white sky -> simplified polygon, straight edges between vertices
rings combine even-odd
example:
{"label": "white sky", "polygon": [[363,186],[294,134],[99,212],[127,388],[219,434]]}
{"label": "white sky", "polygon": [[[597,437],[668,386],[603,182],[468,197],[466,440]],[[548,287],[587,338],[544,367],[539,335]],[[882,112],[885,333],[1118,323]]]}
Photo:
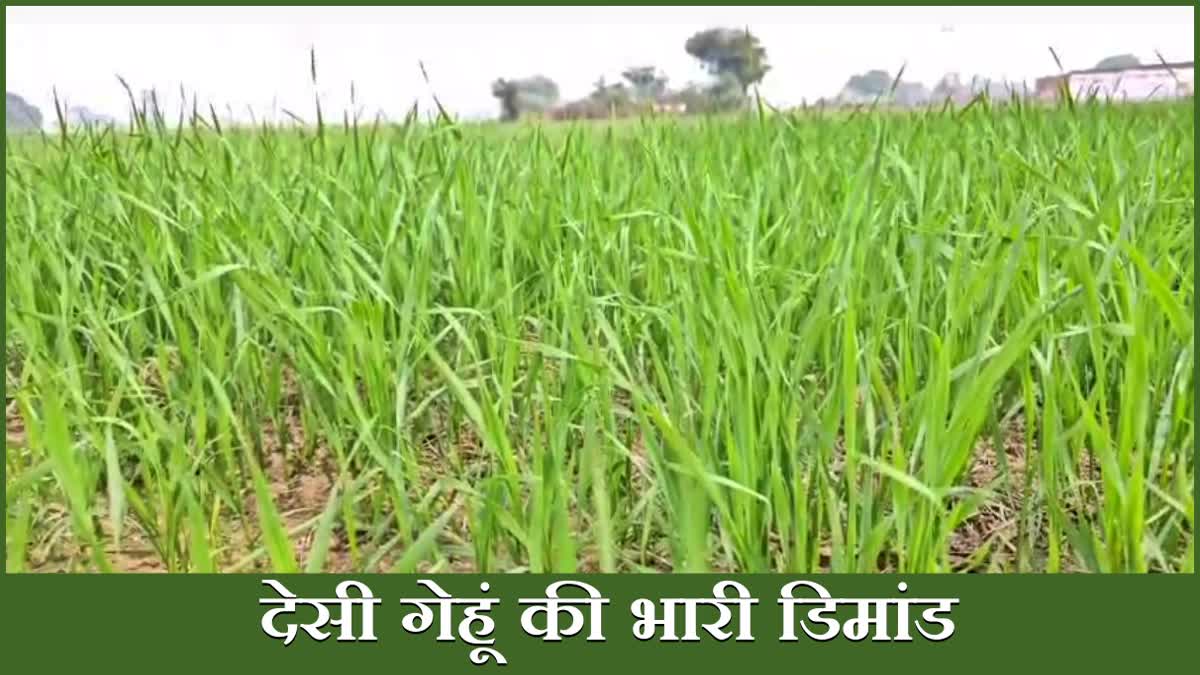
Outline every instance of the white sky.
{"label": "white sky", "polygon": [[350,107],[350,82],[365,113],[400,116],[418,99],[423,110],[433,106],[417,62],[423,59],[437,95],[448,109],[465,116],[494,115],[498,107],[489,87],[494,78],[546,74],[559,84],[564,100],[585,96],[601,74],[614,81],[625,66],[652,64],[666,71],[675,87],[704,75],[682,45],[696,31],[715,26],[747,27],[761,39],[773,68],[759,88],[764,97],[781,106],[836,94],[849,75],[876,67],[895,72],[907,62],[905,79],[933,84],[946,72],[1030,81],[1058,70],[1047,48],[1053,46],[1067,69],[1091,67],[1104,56],[1131,51],[1145,61],[1157,61],[1156,51],[1169,61],[1194,59],[1194,6],[1182,7],[892,7],[292,7],[6,7],[6,89],[22,95],[53,119],[52,86],[68,103],[122,118],[127,114],[126,96],[114,75],[121,74],[135,90],[156,88],[168,112],[178,109],[180,86],[223,114],[229,105],[241,119],[249,105],[260,118],[286,108],[310,120],[314,109],[308,51],[315,45],[322,107],[329,118]]}

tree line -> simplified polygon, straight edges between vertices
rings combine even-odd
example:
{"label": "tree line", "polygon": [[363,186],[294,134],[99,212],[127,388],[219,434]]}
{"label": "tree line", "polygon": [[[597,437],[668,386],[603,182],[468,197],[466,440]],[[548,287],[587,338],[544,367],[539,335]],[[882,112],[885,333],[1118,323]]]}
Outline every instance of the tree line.
{"label": "tree line", "polygon": [[[668,78],[651,64],[623,70],[621,81],[610,83],[600,78],[589,95],[579,100],[562,102],[557,84],[547,76],[539,74],[517,79],[499,78],[492,83],[492,94],[500,103],[500,119],[510,121],[532,116],[556,119],[598,118],[627,115],[663,107],[690,113],[733,111],[746,106],[750,100],[749,89],[759,83],[771,69],[765,48],[748,29],[712,28],[693,34],[683,45],[686,52],[701,63],[712,77],[708,83],[692,83],[675,91],[668,86]],[[900,106],[915,106],[948,101],[962,104],[983,93],[995,100],[1004,100],[1014,95],[1023,96],[1029,93],[1026,83],[975,77],[966,80],[956,73],[947,73],[931,89],[920,82],[906,81],[884,69],[874,69],[850,76],[837,96],[813,103],[858,104],[875,102]],[[1138,66],[1141,62],[1131,54],[1120,54],[1103,59],[1095,65],[1095,69],[1118,69]]]}
{"label": "tree line", "polygon": [[[652,64],[623,70],[620,81],[609,83],[602,77],[594,83],[592,92],[580,100],[561,102],[559,87],[551,78],[539,74],[515,79],[499,78],[492,83],[491,93],[499,102],[501,120],[509,121],[531,116],[559,119],[599,118],[628,115],[661,108],[692,114],[737,110],[749,104],[751,88],[761,82],[771,68],[760,40],[747,29],[711,28],[696,33],[685,41],[684,48],[711,76],[709,81],[671,89],[668,77]],[[1021,93],[1024,86],[975,78],[967,82],[950,72],[930,90],[920,83],[900,80],[885,70],[877,69],[851,75],[833,102],[854,104],[878,101],[904,106],[949,100],[963,102],[984,91],[994,98],[1006,98],[1014,92]],[[14,131],[41,129],[44,121],[43,112],[16,93],[6,92],[6,130]],[[113,121],[80,105],[65,109],[67,123],[74,125]],[[1116,69],[1140,66],[1140,61],[1129,53],[1103,58],[1094,68]]]}
{"label": "tree line", "polygon": [[559,88],[553,80],[541,74],[517,79],[498,79],[492,83],[492,94],[499,100],[501,120],[513,120],[532,115],[560,118],[594,118],[628,114],[657,105],[675,106],[690,112],[716,112],[738,108],[748,103],[750,87],[759,83],[770,69],[765,48],[748,29],[712,28],[693,34],[684,44],[685,51],[702,64],[711,77],[709,82],[693,83],[676,90],[669,88],[667,76],[651,65],[630,68],[622,72],[622,81],[611,83],[599,78],[589,96],[565,103],[560,100]]}

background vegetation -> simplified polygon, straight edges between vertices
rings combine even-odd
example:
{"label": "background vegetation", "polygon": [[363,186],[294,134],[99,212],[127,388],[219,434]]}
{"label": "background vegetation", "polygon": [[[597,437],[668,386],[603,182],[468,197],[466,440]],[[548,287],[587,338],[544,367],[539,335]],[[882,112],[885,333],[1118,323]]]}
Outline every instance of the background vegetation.
{"label": "background vegetation", "polygon": [[[696,115],[744,111],[755,102],[754,89],[772,69],[764,46],[747,28],[715,28],[695,32],[681,47],[705,69],[708,78],[673,89],[666,74],[652,64],[623,69],[620,82],[609,82],[600,76],[589,95],[577,100],[562,102],[558,84],[543,74],[496,78],[491,85],[491,95],[498,100],[500,121],[513,121],[527,117],[563,120],[633,117],[657,111]],[[882,68],[851,75],[837,95],[812,102],[821,105],[884,105],[909,108],[948,103],[964,105],[983,94],[996,103],[1030,94],[1028,83],[999,80],[976,75],[964,80],[959,72],[946,72],[932,88]],[[43,113],[16,93],[6,92],[6,129],[12,132],[39,130],[44,125]],[[115,124],[114,118],[75,104],[50,116],[75,127]],[[1133,54],[1119,54],[1104,58],[1094,67],[1117,69],[1135,67],[1141,63]],[[159,93],[150,88],[141,92],[142,107],[154,110],[162,101]],[[185,111],[198,104],[184,96],[182,103]],[[228,108],[229,117],[222,122],[228,128],[236,125]]]}

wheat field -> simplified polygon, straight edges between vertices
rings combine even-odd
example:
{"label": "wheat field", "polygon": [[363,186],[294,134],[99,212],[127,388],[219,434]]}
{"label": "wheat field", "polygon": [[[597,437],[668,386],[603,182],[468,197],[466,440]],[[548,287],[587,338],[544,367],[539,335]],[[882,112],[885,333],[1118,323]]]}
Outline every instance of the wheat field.
{"label": "wheat field", "polygon": [[6,547],[8,571],[839,572],[1192,572],[1194,567],[1194,100],[1164,104],[975,105],[902,114],[761,114],[705,119],[496,126],[420,122],[227,129],[200,117],[178,127],[143,118],[133,131],[102,128],[6,139]]}

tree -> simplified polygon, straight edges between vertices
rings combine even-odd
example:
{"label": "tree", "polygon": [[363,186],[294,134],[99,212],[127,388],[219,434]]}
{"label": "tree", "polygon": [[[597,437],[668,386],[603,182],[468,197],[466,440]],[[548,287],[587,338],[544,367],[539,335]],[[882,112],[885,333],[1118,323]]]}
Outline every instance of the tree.
{"label": "tree", "polygon": [[41,129],[43,122],[43,116],[39,109],[26,101],[20,96],[14,93],[6,91],[6,130],[27,131]]}
{"label": "tree", "polygon": [[618,82],[609,84],[602,75],[593,85],[593,90],[589,95],[589,100],[597,100],[604,101],[617,99],[622,100],[628,100],[632,98],[630,91],[625,82]]}
{"label": "tree", "polygon": [[750,86],[759,83],[770,69],[765,52],[758,39],[746,29],[711,28],[694,34],[684,43],[687,53],[700,61],[710,73],[720,79],[730,75],[737,83],[743,95]]}
{"label": "tree", "polygon": [[622,76],[629,82],[634,98],[640,101],[655,101],[659,99],[666,93],[668,78],[653,66],[642,66],[628,69],[622,72]]}
{"label": "tree", "polygon": [[501,102],[501,119],[508,121],[515,120],[526,114],[533,113],[543,113],[553,108],[559,99],[559,88],[553,80],[541,75],[536,75],[531,77],[514,80],[499,79],[492,83],[492,94]]}
{"label": "tree", "polygon": [[614,115],[622,115],[633,107],[635,94],[624,82],[609,84],[602,75],[593,85],[593,91],[585,98],[570,102],[556,111],[556,116],[561,119],[599,119]]}
{"label": "tree", "polygon": [[885,70],[870,70],[863,73],[851,76],[847,81],[844,88],[865,96],[874,97],[886,95],[893,83],[893,77]]}
{"label": "tree", "polygon": [[876,101],[909,107],[919,106],[930,102],[935,93],[942,99],[950,98],[954,87],[958,86],[957,76],[952,74],[944,77],[933,92],[919,82],[898,81],[885,70],[874,69],[849,77],[838,98],[841,102],[855,104],[868,104]]}
{"label": "tree", "polygon": [[1096,65],[1094,69],[1125,69],[1140,66],[1141,62],[1135,55],[1128,53],[1113,55],[1100,60]]}

